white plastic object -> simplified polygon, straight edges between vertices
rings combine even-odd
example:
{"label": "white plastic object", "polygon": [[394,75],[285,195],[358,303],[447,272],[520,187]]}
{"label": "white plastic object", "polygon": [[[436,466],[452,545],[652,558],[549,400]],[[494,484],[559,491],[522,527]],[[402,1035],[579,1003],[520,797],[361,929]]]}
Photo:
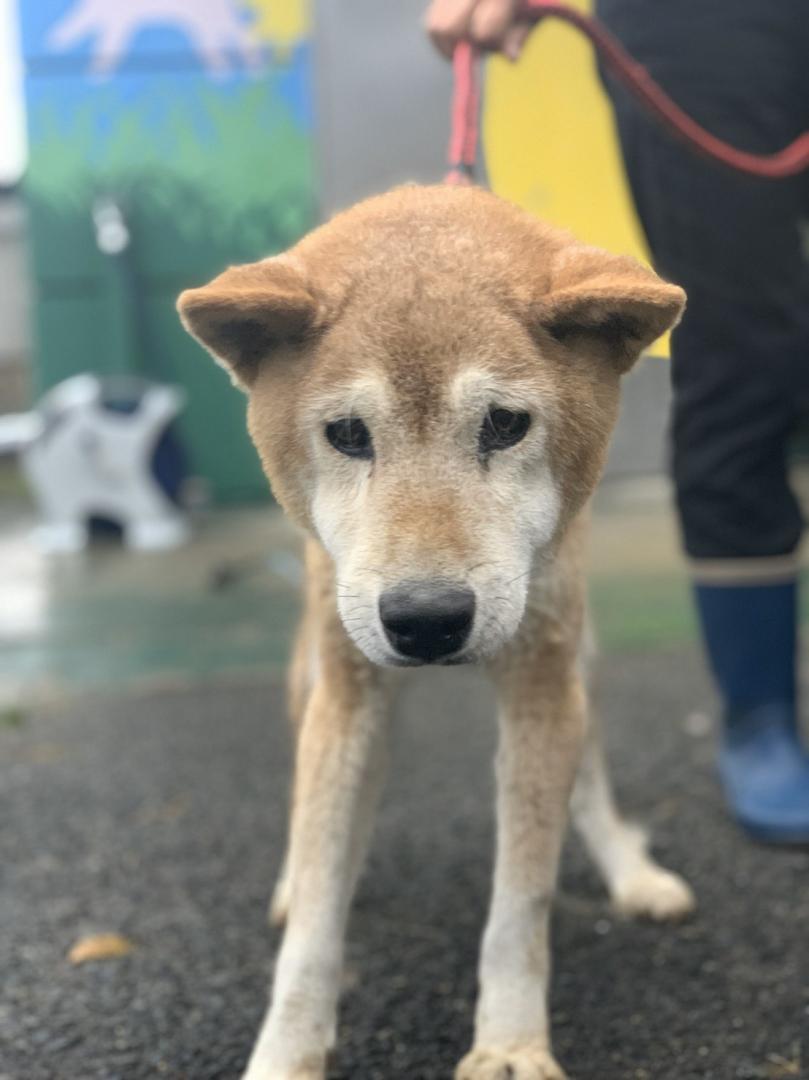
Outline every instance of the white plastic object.
{"label": "white plastic object", "polygon": [[[31,415],[27,440],[19,448],[22,466],[39,506],[41,522],[34,535],[40,547],[50,552],[73,552],[82,549],[89,541],[89,520],[95,516],[120,523],[126,545],[135,550],[157,550],[177,547],[189,539],[190,531],[186,516],[168,497],[151,471],[154,448],[170,421],[180,412],[186,398],[182,389],[130,379],[104,380],[90,374],[74,376],[50,390]],[[123,400],[137,388],[132,411],[115,411],[104,405],[104,396],[115,396],[116,385]],[[25,424],[17,423],[17,434],[25,434]]]}

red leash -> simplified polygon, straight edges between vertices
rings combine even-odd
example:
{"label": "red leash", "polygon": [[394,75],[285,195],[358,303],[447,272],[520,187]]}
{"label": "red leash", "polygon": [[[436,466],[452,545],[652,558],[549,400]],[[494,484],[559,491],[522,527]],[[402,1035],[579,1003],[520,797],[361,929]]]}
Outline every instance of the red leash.
{"label": "red leash", "polygon": [[[606,65],[663,125],[697,152],[741,172],[759,177],[779,179],[795,175],[809,167],[809,130],[780,151],[767,156],[742,151],[713,135],[682,110],[598,20],[554,0],[524,0],[524,14],[538,22],[547,17],[555,17],[576,26],[599,51]],[[472,182],[477,158],[479,96],[479,50],[468,42],[461,42],[456,47],[453,58],[454,82],[450,139],[448,157],[450,169],[445,181],[452,184]]]}

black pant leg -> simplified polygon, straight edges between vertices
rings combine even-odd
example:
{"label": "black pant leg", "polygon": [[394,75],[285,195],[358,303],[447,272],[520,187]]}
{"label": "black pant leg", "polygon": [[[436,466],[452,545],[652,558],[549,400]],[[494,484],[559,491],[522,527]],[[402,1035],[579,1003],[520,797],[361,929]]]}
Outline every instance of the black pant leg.
{"label": "black pant leg", "polygon": [[[673,406],[673,471],[686,549],[696,559],[779,556],[794,550],[802,530],[801,516],[787,479],[787,444],[796,419],[809,393],[809,267],[802,224],[806,179],[775,182],[745,177],[695,156],[651,121],[624,90],[607,77],[631,188],[658,270],[687,289],[689,306],[672,342]],[[745,0],[707,5],[691,1],[662,5],[649,0],[602,0],[601,12],[608,24],[681,105],[713,132],[746,149],[765,153],[784,145],[800,130],[805,113],[805,59],[797,65],[796,38],[809,27],[809,6],[789,1],[763,5]]]}

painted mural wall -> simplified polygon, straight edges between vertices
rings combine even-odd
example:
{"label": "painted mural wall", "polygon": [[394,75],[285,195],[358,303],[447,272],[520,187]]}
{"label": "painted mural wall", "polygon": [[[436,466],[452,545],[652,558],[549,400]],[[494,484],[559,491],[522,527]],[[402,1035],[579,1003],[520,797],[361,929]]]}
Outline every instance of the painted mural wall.
{"label": "painted mural wall", "polygon": [[[36,386],[39,391],[77,371],[133,372],[185,385],[190,401],[180,427],[194,471],[206,477],[218,499],[252,498],[266,489],[244,431],[244,401],[178,325],[173,302],[181,288],[204,281],[231,263],[263,257],[291,244],[314,223],[316,214],[311,79],[311,22],[308,0],[23,0],[20,11],[26,67],[26,99],[30,157],[24,187],[30,213],[33,269],[36,287]],[[99,230],[119,213],[129,242],[118,252],[114,240],[106,253],[98,248]]]}

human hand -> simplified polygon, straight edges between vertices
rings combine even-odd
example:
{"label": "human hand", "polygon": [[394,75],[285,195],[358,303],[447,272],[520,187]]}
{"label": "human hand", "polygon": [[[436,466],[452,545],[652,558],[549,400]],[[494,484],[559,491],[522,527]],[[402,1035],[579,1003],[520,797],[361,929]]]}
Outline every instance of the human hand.
{"label": "human hand", "polygon": [[468,39],[481,48],[500,52],[513,61],[518,58],[532,26],[532,22],[520,17],[521,0],[432,0],[425,19],[426,29],[432,41],[446,58],[451,59],[456,45],[463,39]]}

